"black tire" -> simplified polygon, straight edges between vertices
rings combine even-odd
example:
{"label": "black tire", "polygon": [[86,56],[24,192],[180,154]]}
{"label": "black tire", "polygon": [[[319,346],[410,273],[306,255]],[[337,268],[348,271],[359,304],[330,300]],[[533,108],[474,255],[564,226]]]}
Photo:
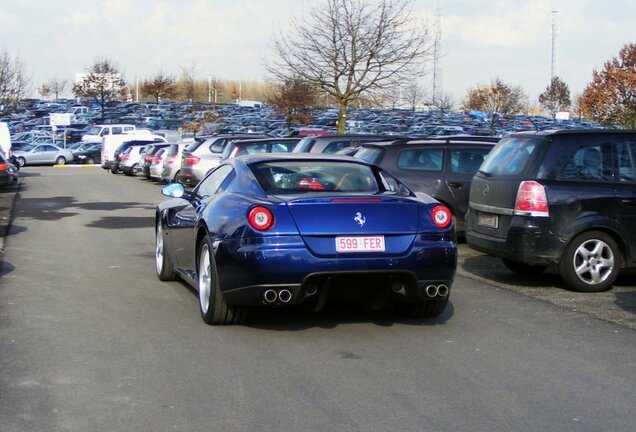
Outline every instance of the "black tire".
{"label": "black tire", "polygon": [[399,314],[407,318],[433,318],[439,316],[445,309],[448,303],[450,295],[448,295],[442,298],[437,298],[432,300],[428,300],[420,302],[408,303],[398,303],[396,306]]}
{"label": "black tire", "polygon": [[137,164],[133,164],[133,165],[130,169],[130,171],[126,171],[123,173],[127,176],[133,176],[136,168],[137,166]]}
{"label": "black tire", "polygon": [[22,167],[26,165],[26,159],[22,157],[18,157],[17,160],[19,166]]}
{"label": "black tire", "polygon": [[528,264],[503,258],[502,259],[503,264],[510,270],[520,275],[529,276],[542,273],[546,270],[548,266],[544,265],[534,265]]}
{"label": "black tire", "polygon": [[56,160],[56,165],[64,165],[66,164],[66,160],[63,156],[59,156]]}
{"label": "black tire", "polygon": [[156,226],[155,255],[155,266],[158,278],[162,281],[172,281],[176,279],[176,275],[174,271],[174,266],[172,261],[166,252],[164,246],[164,233],[162,220],[159,219]]}
{"label": "black tire", "polygon": [[600,231],[589,231],[576,236],[566,247],[559,262],[559,270],[562,278],[569,287],[577,291],[586,292],[600,292],[609,290],[617,278],[622,262],[622,254],[615,240],[609,235]]}
{"label": "black tire", "polygon": [[198,262],[197,271],[197,289],[199,297],[199,309],[204,322],[211,325],[234,324],[238,324],[244,322],[247,317],[247,307],[231,306],[227,305],[220,289],[218,274],[213,256],[210,240],[206,237],[199,246],[197,257]]}
{"label": "black tire", "polygon": [[180,174],[180,170],[178,170],[175,174],[173,178],[173,182],[179,182],[178,177],[179,179]]}

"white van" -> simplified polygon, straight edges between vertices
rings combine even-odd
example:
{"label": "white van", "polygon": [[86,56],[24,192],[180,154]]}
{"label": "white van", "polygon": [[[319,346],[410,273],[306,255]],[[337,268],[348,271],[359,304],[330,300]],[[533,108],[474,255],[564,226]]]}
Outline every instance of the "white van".
{"label": "white van", "polygon": [[101,161],[101,167],[104,169],[110,169],[114,154],[118,147],[125,142],[132,141],[167,142],[165,138],[159,135],[153,134],[149,130],[138,130],[128,133],[113,135],[108,135],[104,136],[102,144]]}
{"label": "white van", "polygon": [[8,159],[11,155],[11,147],[12,147],[10,131],[9,130],[8,123],[4,122],[0,122],[0,149]]}
{"label": "white van", "polygon": [[84,134],[82,138],[82,142],[87,143],[101,143],[104,137],[110,135],[118,135],[132,132],[136,131],[136,126],[131,124],[111,124],[107,125],[94,125]]}

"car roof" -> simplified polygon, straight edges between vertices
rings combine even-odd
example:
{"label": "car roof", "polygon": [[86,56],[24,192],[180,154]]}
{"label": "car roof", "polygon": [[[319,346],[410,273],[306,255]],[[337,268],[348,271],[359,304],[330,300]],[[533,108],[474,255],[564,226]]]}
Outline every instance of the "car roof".
{"label": "car roof", "polygon": [[483,145],[485,144],[493,146],[501,139],[497,137],[465,136],[460,136],[456,137],[450,136],[449,137],[437,138],[413,139],[401,139],[386,141],[381,141],[366,143],[361,146],[364,147],[380,147],[403,146],[427,144],[434,145],[438,145],[442,144],[447,145]]}
{"label": "car roof", "polygon": [[566,135],[609,135],[613,134],[620,135],[636,135],[636,130],[612,129],[551,129],[553,130],[531,131],[518,132],[505,136],[508,137],[538,137],[545,138],[557,135],[561,136]]}
{"label": "car roof", "polygon": [[297,161],[301,160],[314,161],[328,161],[351,162],[355,163],[360,162],[365,165],[370,165],[362,160],[353,159],[352,157],[329,154],[319,153],[256,153],[254,154],[244,155],[227,160],[229,161],[234,160],[243,162],[247,164],[274,161]]}

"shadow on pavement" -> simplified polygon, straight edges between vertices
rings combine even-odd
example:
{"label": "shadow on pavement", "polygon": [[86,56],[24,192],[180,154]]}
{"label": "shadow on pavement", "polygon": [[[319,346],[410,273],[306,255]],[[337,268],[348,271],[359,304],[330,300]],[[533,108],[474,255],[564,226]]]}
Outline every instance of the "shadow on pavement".
{"label": "shadow on pavement", "polygon": [[14,271],[15,270],[15,266],[14,265],[10,263],[0,259],[0,277],[4,276]]}
{"label": "shadow on pavement", "polygon": [[92,227],[96,228],[109,229],[136,228],[153,227],[155,222],[154,216],[146,217],[105,216],[96,221],[85,225],[88,227]]}

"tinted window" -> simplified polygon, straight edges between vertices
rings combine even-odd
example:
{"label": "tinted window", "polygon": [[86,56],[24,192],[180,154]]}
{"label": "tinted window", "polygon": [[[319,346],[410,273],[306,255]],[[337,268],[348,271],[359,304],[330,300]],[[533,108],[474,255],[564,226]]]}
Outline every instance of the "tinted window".
{"label": "tinted window", "polygon": [[443,162],[443,149],[435,148],[422,148],[418,149],[414,149],[404,150],[399,154],[397,164],[398,168],[406,170],[440,171],[442,170]]}
{"label": "tinted window", "polygon": [[378,186],[373,172],[370,167],[353,163],[314,161],[305,161],[298,161],[264,162],[252,165],[251,169],[266,193],[294,193],[312,191],[321,191],[360,192],[371,193],[378,192]]}
{"label": "tinted window", "polygon": [[489,175],[496,174],[514,175],[522,172],[531,156],[538,146],[540,141],[526,138],[509,138],[501,140],[489,154],[479,169],[479,171]]}
{"label": "tinted window", "polygon": [[485,156],[489,153],[490,149],[475,149],[471,148],[469,149],[452,149],[450,153],[451,172],[463,174],[472,174],[476,173],[478,169],[484,161]]}
{"label": "tinted window", "polygon": [[112,127],[112,131],[111,133],[115,135],[116,134],[122,134],[123,132],[122,128],[120,127]]}
{"label": "tinted window", "polygon": [[634,180],[633,158],[636,153],[636,142],[628,142],[618,142],[616,145],[617,156],[616,163],[617,180],[621,182],[633,182]]}
{"label": "tinted window", "polygon": [[610,149],[609,145],[598,145],[572,146],[567,146],[563,150],[567,157],[566,161],[557,177],[560,180],[587,181],[609,181],[611,177],[609,169],[611,157]]}
{"label": "tinted window", "polygon": [[210,196],[216,193],[230,173],[233,173],[233,168],[229,165],[222,165],[213,171],[206,177],[202,180],[197,189],[196,193],[201,196]]}

